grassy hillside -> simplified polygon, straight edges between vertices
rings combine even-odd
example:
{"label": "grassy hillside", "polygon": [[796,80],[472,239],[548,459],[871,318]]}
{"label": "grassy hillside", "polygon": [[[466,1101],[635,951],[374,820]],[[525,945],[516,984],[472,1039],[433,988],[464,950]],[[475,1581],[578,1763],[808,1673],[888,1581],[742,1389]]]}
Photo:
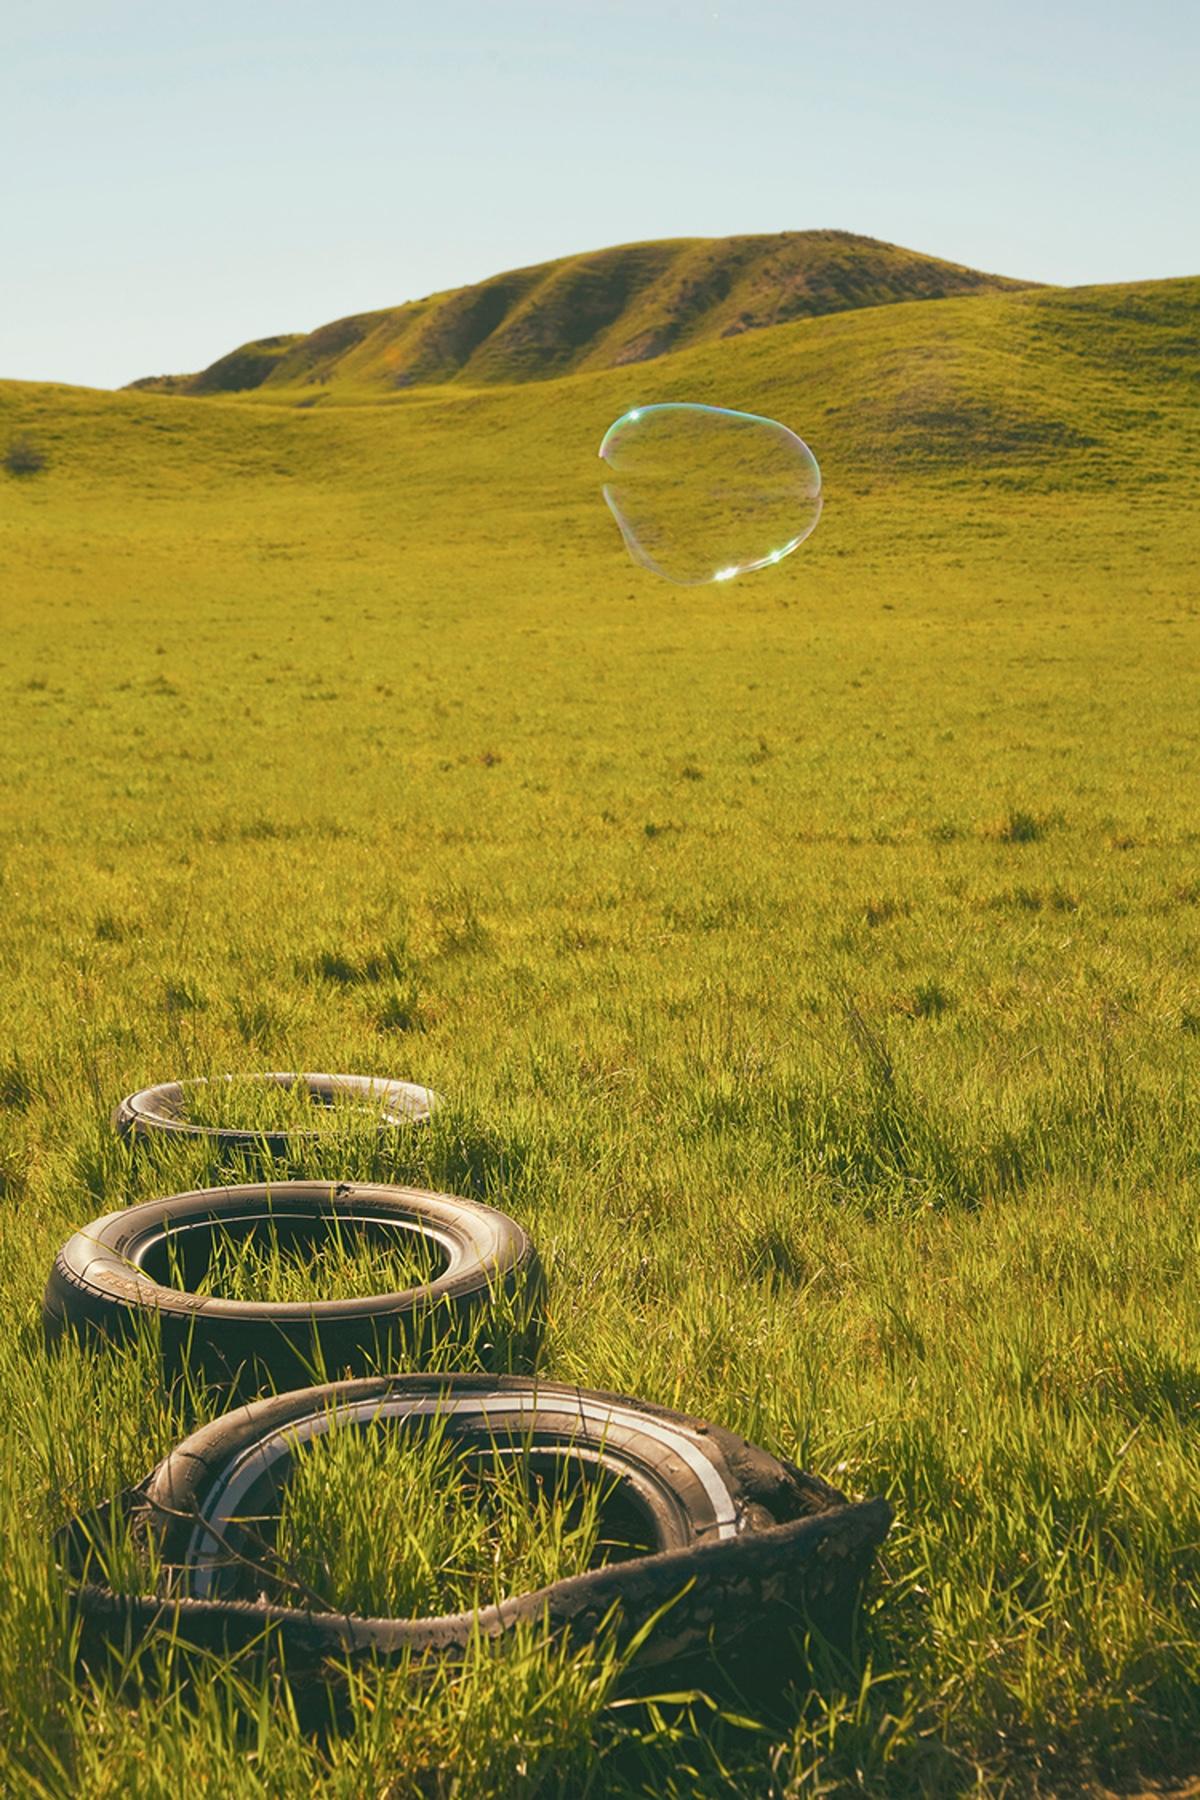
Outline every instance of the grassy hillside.
{"label": "grassy hillside", "polygon": [[127,385],[133,390],[164,393],[208,394],[238,392],[261,386],[293,348],[304,341],[303,333],[266,338],[242,345],[198,374],[142,378]]}
{"label": "grassy hillside", "polygon": [[1020,284],[850,233],[819,231],[707,240],[682,239],[621,246],[502,274],[472,286],[325,325],[312,333],[246,344],[196,376],[151,378],[134,386],[190,393],[338,386],[379,391],[460,380],[473,385],[514,382],[644,362],[672,351],[811,316],[902,301],[1016,288]]}
{"label": "grassy hillside", "polygon": [[[13,1794],[1091,1794],[1198,1773],[1200,1666],[1200,1239],[1200,842],[1194,794],[1199,653],[1195,280],[1083,291],[1032,291],[849,311],[532,387],[331,388],[315,407],[294,386],[233,400],[0,385],[0,448],[25,435],[47,452],[43,475],[0,478],[0,732],[2,1298],[0,1772]],[[889,1493],[898,1512],[854,1662],[781,1716],[613,1706],[602,1665],[482,1655],[457,1684],[367,1683],[350,1733],[320,1747],[299,1736],[280,1697],[214,1680],[191,1708],[176,1688],[90,1692],[72,1681],[47,1539],[66,1515],[141,1476],[179,1432],[179,1414],[135,1354],[43,1353],[36,1312],[50,1257],[71,1228],[109,1206],[231,1174],[182,1152],[154,1161],[119,1154],[105,1120],[120,1095],[169,1074],[295,1066],[415,1078],[451,1098],[435,1131],[386,1155],[349,1146],[344,1164],[492,1198],[530,1227],[550,1274],[546,1372],[716,1417],[859,1494]],[[827,511],[809,545],[779,568],[718,589],[670,590],[628,562],[598,492],[600,435],[631,403],[676,397],[756,409],[800,429],[823,462]]]}

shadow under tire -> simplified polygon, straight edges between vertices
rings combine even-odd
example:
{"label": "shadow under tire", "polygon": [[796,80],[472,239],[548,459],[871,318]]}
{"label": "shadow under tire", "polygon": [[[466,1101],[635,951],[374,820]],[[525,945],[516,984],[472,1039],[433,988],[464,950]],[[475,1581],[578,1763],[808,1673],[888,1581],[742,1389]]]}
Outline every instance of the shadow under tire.
{"label": "shadow under tire", "polygon": [[[364,1374],[443,1340],[472,1341],[482,1350],[528,1352],[538,1331],[542,1280],[535,1248],[523,1228],[499,1210],[455,1196],[392,1185],[286,1181],[206,1189],[168,1196],[104,1215],[73,1234],[55,1258],[43,1299],[43,1328],[50,1343],[68,1332],[119,1340],[156,1326],[167,1367],[192,1366],[219,1383],[291,1387],[322,1369],[327,1374]],[[397,1292],[325,1300],[281,1302],[234,1299],[190,1291],[205,1273],[217,1242],[264,1237],[280,1248],[309,1246],[336,1235],[338,1239],[400,1247],[418,1240],[433,1263],[429,1280]],[[480,1337],[481,1314],[496,1322],[491,1340]]]}

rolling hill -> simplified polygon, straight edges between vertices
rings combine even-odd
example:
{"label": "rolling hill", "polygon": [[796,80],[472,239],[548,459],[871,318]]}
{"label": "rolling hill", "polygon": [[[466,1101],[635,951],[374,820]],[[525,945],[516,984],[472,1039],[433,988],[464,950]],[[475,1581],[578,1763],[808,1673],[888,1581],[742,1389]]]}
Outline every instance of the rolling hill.
{"label": "rolling hill", "polygon": [[340,385],[385,391],[455,381],[476,385],[519,382],[649,361],[675,351],[823,314],[900,302],[1015,289],[1026,285],[843,231],[811,231],[707,240],[681,239],[620,246],[497,275],[481,283],[390,308],[337,320],[307,334],[273,336],[242,345],[197,374],[143,378],[132,387],[193,395]]}

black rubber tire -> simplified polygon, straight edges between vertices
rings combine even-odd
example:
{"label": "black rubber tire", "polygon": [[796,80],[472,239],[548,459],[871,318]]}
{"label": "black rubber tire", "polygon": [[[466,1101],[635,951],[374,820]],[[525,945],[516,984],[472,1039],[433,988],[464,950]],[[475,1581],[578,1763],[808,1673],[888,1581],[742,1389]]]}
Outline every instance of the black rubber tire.
{"label": "black rubber tire", "polygon": [[[395,1186],[287,1181],[200,1190],[161,1198],[105,1215],[75,1233],[55,1259],[43,1300],[43,1323],[51,1343],[68,1330],[120,1339],[156,1321],[167,1366],[194,1365],[212,1379],[249,1392],[268,1384],[289,1387],[314,1376],[374,1371],[447,1336],[478,1341],[478,1315],[489,1308],[507,1335],[499,1349],[528,1349],[536,1330],[542,1277],[534,1246],[522,1227],[498,1210],[454,1196]],[[214,1229],[247,1235],[266,1226],[277,1239],[328,1232],[381,1234],[399,1231],[418,1234],[431,1243],[445,1265],[429,1283],[392,1294],[313,1302],[255,1302],[200,1295],[165,1284],[167,1238],[193,1281],[210,1254]]]}
{"label": "black rubber tire", "polygon": [[[160,1626],[182,1643],[222,1652],[275,1642],[293,1683],[323,1685],[336,1678],[335,1662],[359,1656],[383,1662],[428,1654],[462,1656],[474,1635],[499,1636],[522,1620],[583,1641],[610,1622],[625,1645],[665,1609],[664,1617],[637,1648],[639,1670],[680,1675],[715,1658],[727,1669],[750,1660],[759,1673],[784,1680],[795,1668],[788,1631],[801,1621],[845,1644],[874,1552],[890,1526],[891,1508],[881,1499],[851,1505],[839,1491],[719,1427],[630,1398],[515,1377],[409,1375],[331,1385],[265,1399],[225,1415],[192,1434],[118,1504],[156,1545],[164,1577],[160,1595],[118,1596],[98,1584],[88,1545],[106,1538],[106,1527],[81,1521],[63,1539],[63,1561],[86,1584],[76,1590],[88,1645],[133,1645]],[[508,1446],[526,1455],[569,1457],[604,1471],[641,1520],[651,1551],[469,1613],[420,1620],[367,1618],[268,1604],[261,1597],[260,1549],[246,1522],[269,1512],[294,1446],[331,1425],[412,1417],[421,1413],[443,1413],[466,1447]]]}
{"label": "black rubber tire", "polygon": [[[322,1138],[319,1130],[262,1131],[199,1125],[181,1116],[187,1090],[211,1084],[202,1079],[160,1083],[123,1098],[111,1117],[113,1126],[121,1136],[134,1139],[171,1138],[206,1142],[219,1150],[265,1150],[280,1157]],[[304,1085],[314,1103],[332,1105],[336,1097],[357,1093],[374,1103],[380,1133],[401,1125],[427,1122],[439,1099],[429,1088],[397,1080],[349,1074],[334,1075],[305,1072],[268,1072],[224,1077],[227,1082],[256,1081],[287,1088]]]}

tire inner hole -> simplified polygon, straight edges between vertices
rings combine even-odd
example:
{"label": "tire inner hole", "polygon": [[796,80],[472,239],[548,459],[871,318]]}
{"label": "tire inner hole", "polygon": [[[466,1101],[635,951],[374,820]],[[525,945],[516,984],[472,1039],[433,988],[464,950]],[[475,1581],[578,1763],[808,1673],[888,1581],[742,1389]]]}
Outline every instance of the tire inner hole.
{"label": "tire inner hole", "polygon": [[139,1267],[155,1282],[174,1289],[233,1300],[275,1303],[331,1301],[404,1292],[437,1280],[450,1265],[449,1247],[416,1223],[328,1214],[293,1214],[274,1212],[239,1218],[217,1218],[179,1223],[147,1245],[137,1259]]}
{"label": "tire inner hole", "polygon": [[224,1533],[222,1590],[228,1595],[306,1607],[315,1604],[374,1617],[413,1618],[470,1611],[593,1569],[638,1558],[665,1546],[651,1499],[627,1472],[597,1453],[503,1437],[480,1443],[478,1432],[462,1433],[444,1416],[341,1425],[294,1446],[278,1473],[255,1485]]}
{"label": "tire inner hole", "polygon": [[203,1129],[268,1133],[329,1133],[368,1126],[376,1128],[389,1111],[389,1099],[382,1084],[375,1094],[343,1084],[282,1079],[269,1075],[250,1074],[180,1082],[177,1093],[162,1108],[172,1117]]}

